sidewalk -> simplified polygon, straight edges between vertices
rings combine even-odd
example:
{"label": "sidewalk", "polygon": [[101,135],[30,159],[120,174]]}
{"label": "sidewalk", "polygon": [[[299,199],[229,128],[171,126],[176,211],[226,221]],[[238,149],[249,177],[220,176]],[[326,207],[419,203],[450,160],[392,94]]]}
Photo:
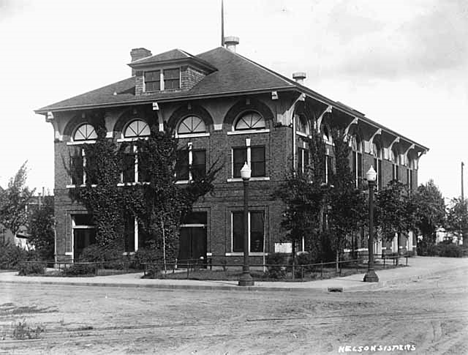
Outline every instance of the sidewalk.
{"label": "sidewalk", "polygon": [[405,283],[432,276],[446,273],[463,268],[468,268],[468,258],[419,257],[408,258],[408,266],[391,269],[381,270],[377,272],[379,279],[379,283],[366,283],[362,281],[365,273],[331,279],[302,282],[277,282],[255,281],[255,285],[251,287],[237,287],[237,281],[208,281],[186,280],[150,279],[141,279],[142,273],[137,273],[118,275],[90,277],[36,277],[18,276],[16,272],[0,272],[0,283],[15,283],[67,285],[84,286],[131,287],[145,287],[167,289],[229,290],[236,291],[319,291],[327,292],[331,289],[343,291],[357,291],[374,289],[394,284]]}

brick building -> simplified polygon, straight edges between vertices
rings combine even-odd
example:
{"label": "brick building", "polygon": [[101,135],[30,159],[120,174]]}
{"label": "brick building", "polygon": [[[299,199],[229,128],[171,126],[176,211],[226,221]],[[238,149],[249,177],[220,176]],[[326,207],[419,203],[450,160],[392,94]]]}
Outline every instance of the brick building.
{"label": "brick building", "polygon": [[[67,166],[87,164],[80,147],[93,142],[97,137],[94,125],[96,118],[104,119],[108,138],[121,142],[143,138],[149,134],[149,125],[156,123],[162,131],[166,125],[173,128],[182,149],[179,158],[182,167],[192,166],[192,170],[182,168],[178,173],[178,183],[182,185],[190,181],[192,172],[204,172],[217,158],[225,162],[215,181],[215,193],[204,198],[195,205],[193,214],[182,224],[180,242],[180,258],[227,257],[241,259],[243,252],[243,186],[239,170],[246,160],[252,169],[249,221],[250,254],[257,259],[286,246],[278,244],[281,236],[280,223],[284,207],[280,201],[271,198],[272,192],[291,168],[302,169],[307,163],[306,143],[303,137],[307,137],[313,129],[319,129],[330,148],[332,143],[329,132],[336,123],[344,124],[351,137],[350,143],[353,149],[352,166],[358,184],[372,164],[378,173],[377,186],[380,188],[396,177],[412,188],[416,188],[419,157],[426,152],[427,148],[368,118],[362,113],[310,90],[301,83],[306,74],[296,73],[289,79],[240,55],[235,52],[236,39],[231,37],[227,48],[220,47],[195,56],[178,49],[155,55],[145,48],[132,49],[130,65],[132,76],[127,79],[36,110],[52,124],[55,132],[55,176],[56,260],[72,260],[77,258],[82,249],[94,241],[94,228],[91,217],[84,208],[69,199],[69,190],[87,182],[85,174],[71,178]],[[130,220],[125,223],[128,252],[135,251],[142,243],[143,237],[136,221]],[[144,182],[144,175],[135,155],[128,169],[122,172],[122,184],[134,184]],[[412,249],[415,245],[413,238],[402,240],[402,245]],[[376,252],[380,252],[382,246],[376,246]]]}

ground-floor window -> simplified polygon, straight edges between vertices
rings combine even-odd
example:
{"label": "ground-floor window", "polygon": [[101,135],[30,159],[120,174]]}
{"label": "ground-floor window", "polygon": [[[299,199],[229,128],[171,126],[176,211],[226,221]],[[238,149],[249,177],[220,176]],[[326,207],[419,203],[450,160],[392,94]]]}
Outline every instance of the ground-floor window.
{"label": "ground-floor window", "polygon": [[[264,252],[264,211],[250,211],[248,214],[248,228],[249,248],[251,253],[260,252]],[[244,215],[243,211],[234,211],[232,214],[232,252],[244,252]]]}
{"label": "ground-floor window", "polygon": [[141,222],[139,222],[134,216],[126,215],[124,223],[124,234],[125,252],[134,252],[140,249],[145,247],[148,240],[149,240],[148,235],[145,231],[144,227]]}
{"label": "ground-floor window", "polygon": [[96,243],[96,229],[92,214],[76,214],[72,215],[73,237],[73,256],[74,260],[78,260],[86,247]]}

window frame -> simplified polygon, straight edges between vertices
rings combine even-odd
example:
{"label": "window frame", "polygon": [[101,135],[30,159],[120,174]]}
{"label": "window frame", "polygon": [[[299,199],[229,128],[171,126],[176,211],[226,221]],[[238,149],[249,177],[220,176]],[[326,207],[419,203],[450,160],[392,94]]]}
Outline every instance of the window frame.
{"label": "window frame", "polygon": [[[265,250],[266,224],[266,211],[259,209],[254,209],[248,212],[248,248],[249,248],[248,252],[250,256],[261,256],[266,254]],[[240,210],[231,210],[231,225],[230,252],[226,253],[227,256],[237,256],[244,255],[243,245],[244,231],[244,211]],[[262,243],[261,247],[261,251],[252,251],[252,241],[252,214],[256,215],[256,214],[260,215],[260,219],[262,223],[261,238]],[[239,218],[237,221],[242,223],[235,223],[235,214]],[[240,231],[235,230],[236,226],[240,226]],[[236,237],[240,238],[239,240],[235,241]]]}
{"label": "window frame", "polygon": [[[196,115],[186,115],[178,123],[175,136],[177,137],[175,138],[187,138],[204,137],[209,136],[208,127],[206,123],[200,116]],[[197,118],[202,122],[204,126],[204,130],[198,132],[192,131],[188,133],[181,133],[180,130],[181,125],[188,119],[193,117]],[[185,125],[188,129],[188,125],[185,124]]]}
{"label": "window frame", "polygon": [[[194,173],[194,167],[204,167],[195,170],[204,170],[202,174],[205,176],[207,171],[206,172],[206,168],[207,158],[206,149],[202,148],[193,149],[193,142],[188,142],[187,147],[178,150],[177,154],[176,171],[176,183],[187,183],[194,180],[193,171]],[[180,167],[180,158],[183,158],[187,163],[181,166],[184,167],[186,166],[187,172],[182,178],[178,179],[178,167]],[[200,154],[203,155],[204,164],[194,164],[196,154]]]}
{"label": "window frame", "polygon": [[[241,175],[240,170],[246,162],[252,170],[251,179],[259,179],[268,178],[267,173],[267,169],[266,148],[264,145],[260,145],[252,146],[250,144],[245,146],[232,148],[232,179],[241,179]],[[257,161],[252,161],[252,150],[259,150],[263,150],[263,160]],[[246,158],[246,160],[242,162],[236,161],[236,151],[245,151],[245,154],[243,154]],[[255,167],[261,164],[263,167],[263,174],[259,175],[255,172]]]}

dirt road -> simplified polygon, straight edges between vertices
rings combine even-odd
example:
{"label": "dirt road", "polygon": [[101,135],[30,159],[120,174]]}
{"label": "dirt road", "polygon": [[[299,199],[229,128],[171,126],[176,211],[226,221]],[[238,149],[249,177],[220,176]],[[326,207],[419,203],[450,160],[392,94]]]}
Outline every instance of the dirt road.
{"label": "dirt road", "polygon": [[[402,285],[364,292],[329,293],[316,291],[310,292],[285,292],[167,291],[145,288],[92,287],[12,284],[1,284],[0,299],[0,339],[0,354],[240,354],[337,354],[341,353],[440,354],[468,354],[468,269],[451,274]],[[34,339],[37,330],[38,339],[18,340],[12,337],[16,328],[16,336],[30,334]]]}

